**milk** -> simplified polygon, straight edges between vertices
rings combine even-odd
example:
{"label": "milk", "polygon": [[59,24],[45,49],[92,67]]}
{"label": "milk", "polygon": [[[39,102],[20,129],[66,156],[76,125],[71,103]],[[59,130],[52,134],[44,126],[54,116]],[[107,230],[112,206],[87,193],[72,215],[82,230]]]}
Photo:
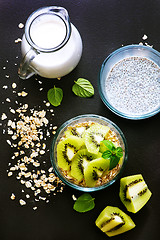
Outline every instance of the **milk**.
{"label": "milk", "polygon": [[[72,23],[71,26],[71,34],[69,39],[67,43],[61,48],[55,51],[49,52],[45,52],[45,50],[57,47],[64,41],[67,33],[66,26],[64,22],[60,17],[50,14],[44,14],[37,17],[34,21],[30,27],[30,37],[33,43],[39,47],[44,49],[44,51],[39,53],[30,63],[31,67],[33,68],[36,73],[43,77],[50,78],[54,78],[61,77],[67,74],[73,70],[76,66],[81,58],[82,52],[82,42],[81,37],[78,31]],[[22,55],[30,58],[26,54],[31,48],[30,44],[28,43],[24,33],[22,40],[21,47],[22,51]]]}

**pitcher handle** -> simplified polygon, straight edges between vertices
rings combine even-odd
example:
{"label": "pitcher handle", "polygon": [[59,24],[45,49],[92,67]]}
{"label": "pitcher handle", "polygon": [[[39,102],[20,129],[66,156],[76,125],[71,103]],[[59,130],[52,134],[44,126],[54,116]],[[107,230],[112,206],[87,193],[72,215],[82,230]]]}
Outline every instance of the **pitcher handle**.
{"label": "pitcher handle", "polygon": [[21,79],[27,79],[34,75],[35,73],[38,74],[38,72],[32,65],[31,67],[31,63],[34,59],[39,53],[34,49],[31,48],[25,55],[22,60],[19,67],[18,72],[18,74]]}

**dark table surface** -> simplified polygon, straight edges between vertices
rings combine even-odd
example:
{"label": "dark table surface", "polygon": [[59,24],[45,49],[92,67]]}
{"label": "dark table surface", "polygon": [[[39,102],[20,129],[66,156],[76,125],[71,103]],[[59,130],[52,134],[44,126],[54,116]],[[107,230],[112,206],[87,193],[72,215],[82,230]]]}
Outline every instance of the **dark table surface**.
{"label": "dark table surface", "polygon": [[[91,113],[102,115],[114,122],[120,127],[127,139],[129,154],[128,161],[123,176],[141,173],[146,181],[153,194],[149,201],[142,210],[135,214],[129,214],[132,218],[136,225],[134,229],[122,235],[114,237],[114,239],[147,240],[156,239],[159,234],[160,208],[160,193],[159,189],[160,179],[160,153],[159,149],[160,141],[160,133],[159,114],[148,119],[137,121],[124,119],[111,112],[102,102],[99,95],[97,85],[97,77],[103,60],[113,51],[124,45],[133,44],[142,42],[153,46],[156,50],[160,51],[160,0],[143,0],[139,1],[133,0],[128,1],[122,0],[87,0],[83,1],[57,0],[53,1],[47,0],[26,0],[22,1],[18,0],[0,0],[0,80],[0,114],[5,113],[9,118],[6,120],[0,120],[0,138],[1,142],[0,151],[0,239],[3,240],[27,240],[31,239],[40,240],[44,239],[49,240],[87,239],[102,240],[108,238],[95,225],[94,223],[98,215],[107,205],[116,206],[127,212],[120,200],[118,195],[119,189],[119,180],[107,189],[90,194],[95,198],[95,207],[92,211],[81,214],[74,211],[72,195],[79,197],[82,193],[66,186],[62,192],[55,195],[51,194],[46,197],[50,202],[43,201],[35,202],[35,198],[25,199],[26,193],[30,194],[30,189],[28,189],[16,179],[15,175],[8,177],[9,164],[13,164],[11,159],[15,150],[8,145],[6,141],[11,137],[7,134],[7,120],[14,118],[13,114],[10,112],[10,108],[16,109],[21,104],[27,103],[30,108],[49,109],[54,109],[54,116],[47,115],[50,122],[59,127],[62,123],[71,118],[80,114]],[[17,71],[17,67],[21,58],[20,43],[15,43],[15,40],[22,37],[24,30],[18,27],[19,23],[24,23],[28,17],[34,10],[47,5],[56,5],[65,7],[69,13],[71,21],[78,29],[81,34],[83,41],[83,54],[80,62],[74,71],[60,80],[55,79],[51,80],[37,76],[38,81],[36,81],[35,76],[25,81],[18,78]],[[84,99],[75,96],[72,92],[71,88],[73,84],[79,77],[83,77],[91,81],[95,89],[95,94],[92,98]],[[64,92],[64,96],[62,105],[56,108],[51,106],[47,108],[44,102],[47,101],[47,91],[55,85],[62,88]],[[44,156],[47,168],[51,167],[49,156],[47,150]],[[24,90],[29,94],[24,98],[18,98],[17,92]],[[47,149],[49,149],[51,141],[51,136],[46,139]],[[27,203],[24,207],[19,204],[20,199],[24,199]],[[17,85],[15,94],[11,86],[14,81]],[[16,197],[14,201],[10,198],[13,192]],[[142,39],[145,33],[149,37],[145,40]],[[12,102],[7,102],[5,98],[9,98]],[[39,208],[33,210],[34,205]],[[3,86],[9,86],[5,90]],[[17,99],[18,104],[14,103]],[[38,90],[43,87],[42,91]]]}

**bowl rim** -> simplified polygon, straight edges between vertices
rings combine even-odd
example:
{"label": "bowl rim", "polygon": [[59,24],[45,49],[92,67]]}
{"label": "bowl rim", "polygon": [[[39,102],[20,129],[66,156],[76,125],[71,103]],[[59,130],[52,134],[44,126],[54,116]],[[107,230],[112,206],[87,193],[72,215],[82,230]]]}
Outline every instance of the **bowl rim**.
{"label": "bowl rim", "polygon": [[[128,159],[128,147],[126,139],[123,133],[119,127],[114,123],[110,120],[102,116],[94,114],[82,114],[84,115],[79,115],[68,120],[63,123],[58,129],[52,140],[50,150],[50,158],[52,166],[56,174],[62,182],[71,187],[77,190],[79,190],[85,192],[89,192],[98,191],[104,189],[109,186],[113,184],[117,179],[119,179],[125,167],[126,163]],[[110,124],[117,130],[121,137],[124,145],[125,152],[124,156],[123,163],[119,171],[115,177],[110,181],[102,185],[95,187],[86,187],[74,184],[68,180],[60,173],[56,163],[56,160],[54,156],[54,150],[56,142],[57,139],[62,130],[67,127],[76,120],[82,119],[84,118],[93,118],[93,122],[95,118],[96,120],[100,119]]]}
{"label": "bowl rim", "polygon": [[[101,83],[101,79],[103,72],[104,69],[106,64],[109,59],[114,57],[116,55],[126,50],[135,49],[143,49],[148,51],[151,52],[156,55],[160,58],[160,52],[159,52],[151,47],[137,44],[133,44],[131,45],[127,45],[119,48],[114,51],[107,56],[103,62],[101,66],[101,68],[98,75],[98,90],[101,98],[104,104],[114,113],[121,117],[128,119],[135,120],[139,120],[148,118],[153,116],[160,112],[160,107],[148,113],[147,113],[140,115],[135,115],[137,114],[132,115],[124,113],[118,110],[113,106],[108,101],[103,93]],[[153,62],[155,61],[153,60],[152,60]],[[158,65],[157,62],[156,64]],[[159,66],[160,68],[160,63]]]}

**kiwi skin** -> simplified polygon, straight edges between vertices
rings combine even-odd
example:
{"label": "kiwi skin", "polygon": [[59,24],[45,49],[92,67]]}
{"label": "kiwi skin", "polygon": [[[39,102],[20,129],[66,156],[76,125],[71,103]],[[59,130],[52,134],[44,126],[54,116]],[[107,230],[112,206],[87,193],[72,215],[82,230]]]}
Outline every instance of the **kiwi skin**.
{"label": "kiwi skin", "polygon": [[[135,224],[129,216],[117,207],[109,206],[107,206],[99,215],[95,222],[96,226],[102,231],[106,233],[109,237],[117,235],[123,233],[132,229],[136,226]],[[109,228],[106,232],[106,229],[105,224],[107,226],[108,224]],[[117,216],[119,221],[116,222],[116,217],[114,216]]]}
{"label": "kiwi skin", "polygon": [[[135,213],[139,211],[148,201],[150,198],[152,194],[143,178],[141,174],[135,174],[137,175],[128,176],[120,179],[120,189],[119,196],[122,202],[129,212]],[[132,187],[132,195],[134,196],[128,197],[127,198],[127,193],[128,189],[131,189]],[[135,195],[134,192],[134,187],[135,189]]]}

